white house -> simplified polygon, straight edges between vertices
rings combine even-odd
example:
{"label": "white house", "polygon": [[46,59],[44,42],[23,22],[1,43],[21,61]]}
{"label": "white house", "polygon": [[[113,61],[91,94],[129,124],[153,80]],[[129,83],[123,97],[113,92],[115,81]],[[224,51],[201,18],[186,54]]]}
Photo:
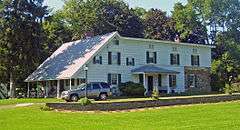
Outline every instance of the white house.
{"label": "white house", "polygon": [[122,37],[116,32],[103,35],[67,43],[64,44],[58,49],[31,74],[25,81],[32,84],[36,82],[43,85],[46,89],[47,95],[50,95],[59,97],[62,91],[74,88],[85,81],[87,76],[87,82],[106,82],[110,84],[114,87],[123,82],[131,81],[143,84],[147,93],[152,91],[154,86],[160,91],[170,93],[174,92],[197,91],[210,91],[210,79],[211,53],[211,49],[213,46],[209,45],[185,43],[136,38]]}

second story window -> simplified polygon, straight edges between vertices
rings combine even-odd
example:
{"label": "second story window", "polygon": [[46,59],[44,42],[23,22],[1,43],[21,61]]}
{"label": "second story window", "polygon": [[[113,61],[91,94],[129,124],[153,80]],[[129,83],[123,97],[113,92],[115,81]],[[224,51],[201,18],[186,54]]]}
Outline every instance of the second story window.
{"label": "second story window", "polygon": [[133,58],[128,58],[130,57],[126,58],[126,65],[129,66],[135,66],[135,59]]}
{"label": "second story window", "polygon": [[170,64],[173,65],[180,65],[180,58],[179,54],[170,54]]}
{"label": "second story window", "polygon": [[111,52],[108,52],[108,63],[109,65],[113,64],[117,65],[121,65],[121,53],[119,52],[115,53]]}
{"label": "second story window", "polygon": [[93,59],[93,64],[102,64],[102,56],[95,56]]}
{"label": "second story window", "polygon": [[199,66],[200,65],[199,56],[200,55],[191,55],[191,65],[194,66]]}
{"label": "second story window", "polygon": [[157,62],[157,52],[151,52],[147,51],[146,54],[146,62],[148,63],[152,63],[156,64]]}

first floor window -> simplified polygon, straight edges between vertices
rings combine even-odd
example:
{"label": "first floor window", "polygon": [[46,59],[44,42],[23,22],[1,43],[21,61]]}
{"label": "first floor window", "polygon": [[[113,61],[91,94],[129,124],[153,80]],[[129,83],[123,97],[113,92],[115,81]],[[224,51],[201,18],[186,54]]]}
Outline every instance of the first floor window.
{"label": "first floor window", "polygon": [[169,75],[169,87],[176,87],[176,75]]}
{"label": "first floor window", "polygon": [[108,83],[111,85],[117,85],[121,83],[121,74],[108,74]]}
{"label": "first floor window", "polygon": [[188,87],[192,88],[195,87],[196,87],[197,83],[197,75],[191,74],[190,74],[186,77],[188,77],[187,81],[188,79],[187,83],[188,81]]}

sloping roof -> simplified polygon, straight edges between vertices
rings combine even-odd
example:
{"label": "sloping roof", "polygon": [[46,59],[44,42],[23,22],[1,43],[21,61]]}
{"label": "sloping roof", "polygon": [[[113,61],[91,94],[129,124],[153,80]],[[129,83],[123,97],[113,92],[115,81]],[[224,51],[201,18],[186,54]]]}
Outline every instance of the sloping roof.
{"label": "sloping roof", "polygon": [[142,66],[138,68],[133,69],[131,72],[134,73],[158,73],[173,74],[177,74],[180,72],[175,71],[162,68],[152,65],[145,65],[143,66]]}
{"label": "sloping roof", "polygon": [[51,80],[62,79],[66,79],[72,77],[89,59],[110,39],[117,34],[117,32],[113,32],[108,34],[97,36],[90,38],[76,41],[63,44],[60,48],[59,48],[48,58],[38,67],[36,71],[35,71],[25,80],[26,82],[35,81]]}

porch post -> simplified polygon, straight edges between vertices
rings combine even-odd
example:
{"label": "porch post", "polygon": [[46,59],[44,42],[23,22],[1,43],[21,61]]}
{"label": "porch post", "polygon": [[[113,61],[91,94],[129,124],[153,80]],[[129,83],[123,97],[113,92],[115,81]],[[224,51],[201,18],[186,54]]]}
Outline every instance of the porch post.
{"label": "porch post", "polygon": [[145,96],[148,92],[148,89],[146,83],[146,75],[147,74],[143,73],[143,83],[144,87],[146,90],[144,94]]}
{"label": "porch post", "polygon": [[71,89],[72,85],[71,87],[72,82],[71,81],[71,77],[70,79],[70,83],[69,86],[71,91]]}
{"label": "porch post", "polygon": [[29,99],[30,95],[30,85],[29,84],[31,83],[27,82],[27,96]]}
{"label": "porch post", "polygon": [[167,93],[169,94],[171,92],[169,84],[169,74],[168,73],[166,77],[167,77],[166,83],[167,85]]}
{"label": "porch post", "polygon": [[48,83],[52,81],[47,81],[46,80],[45,93],[45,98],[49,97],[48,96],[48,92],[50,85],[50,83]]}
{"label": "porch post", "polygon": [[57,98],[60,98],[60,80],[57,80]]}

